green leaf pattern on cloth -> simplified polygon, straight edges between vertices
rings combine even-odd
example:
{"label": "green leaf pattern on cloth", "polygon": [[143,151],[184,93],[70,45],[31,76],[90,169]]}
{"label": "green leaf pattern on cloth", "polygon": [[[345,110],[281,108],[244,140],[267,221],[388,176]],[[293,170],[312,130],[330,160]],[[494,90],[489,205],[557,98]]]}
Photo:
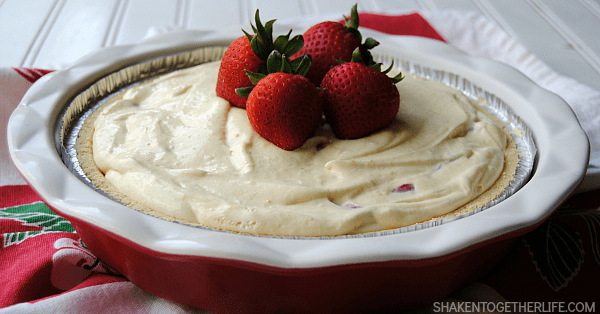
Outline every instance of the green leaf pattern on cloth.
{"label": "green leaf pattern on cloth", "polygon": [[584,219],[589,229],[592,252],[597,263],[600,264],[600,250],[598,238],[598,232],[600,229],[600,211],[588,210],[558,210],[552,217],[535,230],[523,237],[522,239],[530,254],[537,271],[553,290],[557,291],[567,286],[570,281],[577,275],[584,260],[585,253],[581,236],[579,232],[567,223],[556,219],[561,216],[571,216],[575,215]]}
{"label": "green leaf pattern on cloth", "polygon": [[592,248],[592,252],[595,259],[598,264],[600,264],[600,247],[599,238],[600,234],[598,233],[600,230],[600,210],[569,210],[565,211],[557,212],[557,216],[576,216],[582,218],[586,222],[588,229],[590,233],[590,239]]}
{"label": "green leaf pattern on cloth", "polygon": [[39,230],[10,233],[4,234],[3,245],[6,247],[20,243],[26,239],[32,237],[45,233],[52,232],[75,232],[75,231],[70,222],[55,213],[43,203],[39,202],[30,204],[0,209],[0,219],[12,219],[20,222],[24,225],[34,227]]}
{"label": "green leaf pattern on cloth", "polygon": [[567,286],[568,282],[572,280],[577,274],[584,259],[583,258],[584,253],[581,238],[574,228],[565,223],[560,221],[548,220],[541,226],[524,237],[523,240],[531,255],[535,266],[538,272],[555,292]]}
{"label": "green leaf pattern on cloth", "polygon": [[596,262],[600,265],[600,250],[599,241],[598,237],[599,237],[598,231],[600,230],[600,215],[599,211],[593,212],[586,211],[581,214],[581,216],[587,223],[590,230],[592,245],[593,252]]}

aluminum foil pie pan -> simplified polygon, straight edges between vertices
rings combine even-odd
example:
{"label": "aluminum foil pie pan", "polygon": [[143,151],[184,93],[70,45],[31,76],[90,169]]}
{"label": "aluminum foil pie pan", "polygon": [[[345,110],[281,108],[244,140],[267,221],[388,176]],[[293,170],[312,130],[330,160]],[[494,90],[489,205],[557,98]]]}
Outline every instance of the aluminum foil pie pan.
{"label": "aluminum foil pie pan", "polygon": [[[219,60],[227,48],[225,45],[201,48],[155,59],[151,61],[129,66],[99,80],[75,97],[63,111],[54,131],[58,150],[61,154],[64,163],[80,180],[101,194],[115,201],[120,201],[94,184],[88,177],[80,165],[76,144],[82,126],[86,118],[108,98],[123,89],[148,79],[174,71],[198,65],[202,63]],[[411,73],[424,78],[441,82],[463,93],[476,102],[490,113],[506,127],[517,148],[519,160],[514,178],[501,194],[490,202],[473,210],[464,210],[460,212],[452,212],[439,218],[405,227],[364,234],[345,235],[341,237],[381,236],[408,232],[436,226],[464,218],[490,208],[513,194],[526,183],[533,169],[536,152],[535,142],[529,128],[506,104],[501,98],[479,87],[471,81],[456,74],[443,70],[434,69],[405,60],[392,54],[379,54],[375,51],[374,56],[375,60],[386,65],[395,64],[398,70]],[[216,231],[217,230],[195,224],[196,227]],[[326,239],[331,237],[307,237],[315,239]]]}

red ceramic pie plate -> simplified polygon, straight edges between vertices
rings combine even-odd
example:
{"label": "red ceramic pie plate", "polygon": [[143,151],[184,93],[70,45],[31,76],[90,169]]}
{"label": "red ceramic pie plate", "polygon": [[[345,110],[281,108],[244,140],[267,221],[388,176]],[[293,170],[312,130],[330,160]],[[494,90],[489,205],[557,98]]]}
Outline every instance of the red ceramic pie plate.
{"label": "red ceramic pie plate", "polygon": [[33,85],[11,117],[8,126],[8,139],[11,156],[23,176],[53,210],[69,219],[87,246],[105,263],[125,276],[142,289],[169,300],[198,307],[215,313],[352,312],[396,311],[425,306],[448,296],[452,291],[473,281],[488,271],[501,259],[517,238],[541,224],[581,182],[588,162],[589,144],[571,109],[562,99],[536,85],[519,72],[503,64],[470,57],[441,42],[417,37],[388,36],[366,30],[363,35],[378,38],[383,43],[372,52],[377,56],[399,56],[402,60],[459,75],[477,84],[480,88],[501,98],[530,129],[537,149],[534,171],[526,184],[499,204],[470,216],[425,228],[418,227],[387,235],[325,238],[281,238],[244,235],[189,226],[156,218],[124,206],[102,195],[80,180],[65,164],[60,140],[57,134],[61,113],[74,96],[104,76],[130,65],[201,47],[227,44],[238,36],[226,33],[189,31],[171,34],[134,45],[105,48],[83,58],[70,67],[45,76]]}
{"label": "red ceramic pie plate", "polygon": [[239,260],[180,254],[168,254],[152,250],[74,217],[66,216],[89,248],[104,262],[125,276],[141,288],[163,298],[218,313],[384,313],[421,308],[443,299],[459,288],[472,282],[490,270],[505,254],[518,236],[532,230],[534,226],[495,238],[443,256],[427,258],[368,262],[308,268],[283,268]]}

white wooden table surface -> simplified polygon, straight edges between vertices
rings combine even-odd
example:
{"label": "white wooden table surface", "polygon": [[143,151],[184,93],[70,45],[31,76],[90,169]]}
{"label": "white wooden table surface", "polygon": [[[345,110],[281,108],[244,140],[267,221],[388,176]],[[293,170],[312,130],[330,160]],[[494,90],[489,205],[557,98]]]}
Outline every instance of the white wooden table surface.
{"label": "white wooden table surface", "polygon": [[264,21],[274,18],[281,20],[296,17],[316,17],[333,13],[347,14],[350,7],[357,2],[360,11],[371,12],[396,12],[420,10],[452,9],[474,11],[495,22],[507,32],[558,73],[573,78],[600,91],[600,0],[393,0],[345,0],[329,1],[307,0],[203,0],[0,0],[0,67],[32,67],[50,69],[63,68],[87,53],[105,46],[134,43],[143,39],[151,26],[168,26],[185,29],[213,29],[236,26],[247,28],[256,8],[261,9],[261,17]]}

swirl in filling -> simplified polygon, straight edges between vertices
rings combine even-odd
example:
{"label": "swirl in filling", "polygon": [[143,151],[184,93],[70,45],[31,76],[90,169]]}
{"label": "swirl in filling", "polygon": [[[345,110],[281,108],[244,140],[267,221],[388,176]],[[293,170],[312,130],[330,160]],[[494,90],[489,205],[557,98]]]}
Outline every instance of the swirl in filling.
{"label": "swirl in filling", "polygon": [[503,172],[509,136],[504,128],[461,93],[441,83],[408,75],[397,85],[401,96],[400,110],[395,121],[385,129],[366,137],[354,140],[338,140],[325,124],[300,148],[293,151],[282,150],[260,137],[250,126],[245,110],[230,106],[228,102],[216,96],[215,91],[219,62],[213,62],[161,76],[134,86],[110,99],[98,112],[94,125],[93,142],[93,159],[105,177],[117,190],[146,207],[178,220],[236,232],[278,236],[324,236],[360,233],[401,227],[425,221],[451,212],[476,198],[493,185]]}

